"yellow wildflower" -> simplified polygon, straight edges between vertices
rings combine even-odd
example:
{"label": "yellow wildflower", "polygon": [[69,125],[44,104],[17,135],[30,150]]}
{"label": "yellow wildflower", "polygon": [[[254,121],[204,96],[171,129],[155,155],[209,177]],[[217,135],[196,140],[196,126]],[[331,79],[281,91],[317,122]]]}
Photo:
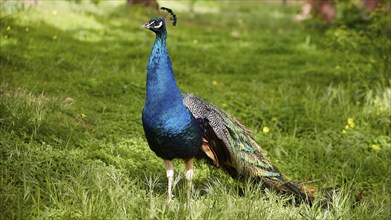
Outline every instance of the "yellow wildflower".
{"label": "yellow wildflower", "polygon": [[348,118],[347,122],[349,127],[352,128],[356,127],[355,126],[355,124],[353,118]]}
{"label": "yellow wildflower", "polygon": [[263,126],[263,130],[262,130],[264,134],[265,134],[269,133],[270,129],[269,128],[265,126],[264,128]]}
{"label": "yellow wildflower", "polygon": [[382,149],[381,148],[378,144],[372,144],[370,147],[370,149],[374,151],[378,151]]}

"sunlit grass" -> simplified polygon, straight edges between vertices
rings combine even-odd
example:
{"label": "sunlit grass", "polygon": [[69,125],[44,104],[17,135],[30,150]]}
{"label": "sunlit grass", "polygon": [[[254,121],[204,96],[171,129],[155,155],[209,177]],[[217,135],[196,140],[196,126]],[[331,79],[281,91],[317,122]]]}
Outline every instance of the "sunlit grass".
{"label": "sunlit grass", "polygon": [[[169,26],[168,48],[180,90],[195,94],[231,113],[250,129],[273,163],[295,181],[318,187],[333,187],[337,189],[328,208],[304,205],[294,206],[289,203],[289,199],[249,183],[240,183],[202,162],[196,163],[194,187],[191,199],[187,198],[187,186],[183,176],[183,162],[175,161],[176,172],[175,199],[170,205],[166,200],[166,180],[162,162],[149,148],[143,136],[141,116],[145,93],[145,68],[154,38],[154,34],[138,27],[158,13],[138,7],[123,7],[123,1],[104,1],[97,5],[86,2],[78,4],[61,1],[41,1],[38,7],[22,7],[14,2],[2,3],[0,30],[0,171],[0,219],[241,219],[387,219],[391,214],[391,180],[388,174],[391,169],[390,108],[390,89],[369,82],[360,87],[361,79],[345,72],[351,71],[343,51],[330,52],[323,43],[326,37],[323,33],[291,20],[291,16],[299,10],[299,5],[284,7],[280,4],[240,3],[197,2],[192,10],[187,3],[166,2],[178,13],[178,27]],[[359,60],[368,55],[356,54]]]}

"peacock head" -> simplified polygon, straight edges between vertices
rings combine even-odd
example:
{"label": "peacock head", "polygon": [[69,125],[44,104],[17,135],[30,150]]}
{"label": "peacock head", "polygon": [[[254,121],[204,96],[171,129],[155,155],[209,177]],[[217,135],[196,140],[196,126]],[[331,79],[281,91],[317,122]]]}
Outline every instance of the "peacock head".
{"label": "peacock head", "polygon": [[157,34],[162,34],[166,32],[166,22],[165,17],[166,19],[167,15],[171,15],[171,20],[173,21],[173,25],[175,26],[177,21],[176,16],[171,9],[163,7],[160,8],[163,9],[161,10],[169,12],[166,15],[161,18],[153,18],[143,25],[140,27],[148,29],[156,33]]}
{"label": "peacock head", "polygon": [[166,30],[165,24],[165,20],[161,18],[153,18],[145,24],[140,27],[148,29],[150,30],[156,33],[156,34],[160,34],[165,32]]}

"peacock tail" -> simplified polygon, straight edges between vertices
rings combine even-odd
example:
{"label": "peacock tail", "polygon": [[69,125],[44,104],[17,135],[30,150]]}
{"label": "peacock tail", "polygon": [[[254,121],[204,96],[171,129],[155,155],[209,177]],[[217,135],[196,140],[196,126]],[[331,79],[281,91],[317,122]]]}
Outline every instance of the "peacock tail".
{"label": "peacock tail", "polygon": [[204,101],[196,96],[189,94],[183,94],[183,103],[191,112],[197,120],[200,128],[203,134],[204,142],[203,140],[202,151],[206,154],[208,159],[214,163],[217,167],[220,167],[233,178],[242,180],[249,179],[257,181],[262,183],[264,187],[281,193],[293,195],[298,201],[305,201],[312,204],[314,198],[313,189],[308,189],[298,184],[288,181],[284,174],[279,171],[270,161],[262,149],[255,141],[253,136],[237,119],[215,106]]}

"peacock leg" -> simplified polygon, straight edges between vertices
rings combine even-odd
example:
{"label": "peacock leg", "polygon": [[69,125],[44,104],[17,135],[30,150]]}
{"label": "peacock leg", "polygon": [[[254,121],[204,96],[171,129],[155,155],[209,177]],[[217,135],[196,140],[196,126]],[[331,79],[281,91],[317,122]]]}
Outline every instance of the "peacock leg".
{"label": "peacock leg", "polygon": [[174,169],[173,162],[170,160],[164,160],[165,167],[168,180],[168,201],[169,203],[172,199],[172,188],[174,173]]}
{"label": "peacock leg", "polygon": [[193,164],[194,158],[189,158],[191,159],[187,159],[185,160],[185,164],[186,174],[185,174],[187,181],[188,179],[189,184],[188,195],[188,199],[190,199],[192,190],[192,179],[194,174],[193,169]]}

